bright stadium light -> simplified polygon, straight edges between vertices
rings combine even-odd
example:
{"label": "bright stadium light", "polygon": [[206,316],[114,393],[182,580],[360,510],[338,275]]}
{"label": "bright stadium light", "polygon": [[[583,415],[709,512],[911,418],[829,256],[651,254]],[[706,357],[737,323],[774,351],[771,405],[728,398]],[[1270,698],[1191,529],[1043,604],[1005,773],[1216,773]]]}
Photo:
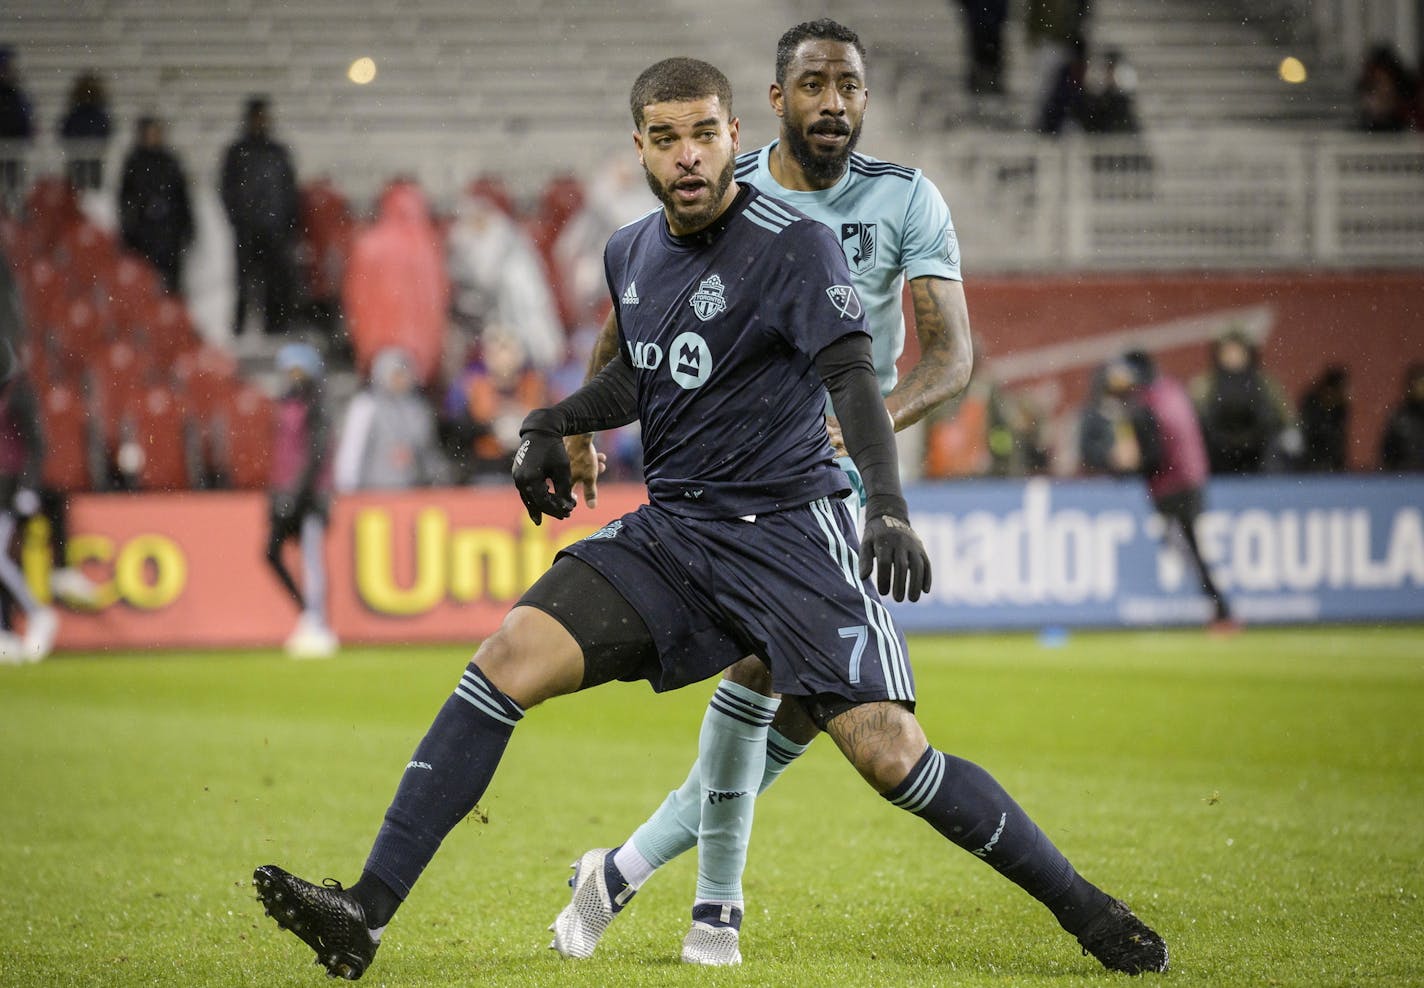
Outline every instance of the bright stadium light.
{"label": "bright stadium light", "polygon": [[349,80],[358,85],[364,85],[373,81],[377,73],[376,64],[371,57],[361,57],[352,62],[347,73]]}
{"label": "bright stadium light", "polygon": [[1307,73],[1304,64],[1297,58],[1293,56],[1287,56],[1281,61],[1278,71],[1280,79],[1289,84],[1297,84],[1305,82],[1307,78]]}

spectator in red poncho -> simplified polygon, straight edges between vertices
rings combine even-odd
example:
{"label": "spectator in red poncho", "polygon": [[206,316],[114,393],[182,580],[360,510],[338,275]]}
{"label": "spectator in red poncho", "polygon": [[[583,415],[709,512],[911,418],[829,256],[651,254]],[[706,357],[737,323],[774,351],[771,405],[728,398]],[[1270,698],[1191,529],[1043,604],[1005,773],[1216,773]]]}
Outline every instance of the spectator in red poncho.
{"label": "spectator in red poncho", "polygon": [[409,357],[415,379],[423,385],[433,380],[440,362],[450,294],[441,237],[428,212],[423,194],[413,182],[399,181],[388,186],[381,199],[376,222],[357,233],[343,281],[342,300],[358,369],[368,375],[376,353],[391,347],[400,347]]}

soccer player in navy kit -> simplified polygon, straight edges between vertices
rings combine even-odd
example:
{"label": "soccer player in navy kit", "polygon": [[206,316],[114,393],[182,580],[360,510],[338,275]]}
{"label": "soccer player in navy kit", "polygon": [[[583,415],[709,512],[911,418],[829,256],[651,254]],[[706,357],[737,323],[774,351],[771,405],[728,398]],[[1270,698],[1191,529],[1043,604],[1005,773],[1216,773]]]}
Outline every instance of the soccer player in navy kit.
{"label": "soccer player in navy kit", "polygon": [[[967,383],[970,367],[969,326],[959,268],[959,252],[947,205],[922,172],[855,153],[867,100],[863,47],[855,32],[825,19],[796,25],[779,39],[770,105],[781,120],[780,140],[738,157],[734,176],[827,225],[841,243],[872,337],[874,361],[886,408],[897,430],[909,426]],[[658,867],[696,845],[699,853],[694,915],[719,905],[734,919],[743,914],[741,880],[757,796],[807,747],[819,730],[794,697],[779,702],[764,664],[754,655],[728,669],[711,700],[699,734],[699,756],[685,780],[618,848],[589,850],[575,864],[572,899],[553,923],[554,948],[567,957],[590,957],[608,925]],[[681,947],[684,962],[721,965],[740,963],[739,932],[732,923],[711,929],[695,919]],[[597,458],[588,435],[567,439],[576,484],[591,503],[596,495]],[[909,282],[921,355],[902,380],[895,366],[906,336],[900,293]],[[617,350],[617,323],[611,315],[593,362],[594,372]],[[838,460],[858,488],[858,474],[851,460]],[[837,420],[829,419],[833,445],[841,452]],[[745,794],[730,802],[717,797],[726,790]]]}
{"label": "soccer player in navy kit", "polygon": [[[929,586],[928,563],[899,491],[893,436],[876,387],[867,333],[839,248],[829,230],[733,181],[737,131],[726,77],[705,62],[682,58],[661,61],[640,75],[630,97],[640,158],[664,208],[613,236],[605,264],[620,311],[620,356],[572,397],[527,417],[513,473],[531,517],[567,516],[574,506],[570,468],[561,437],[640,420],[650,502],[565,551],[484,642],[408,763],[357,885],[312,885],[270,864],[253,875],[260,899],[279,924],[311,946],[330,974],[355,979],[369,966],[386,926],[447,833],[477,805],[524,710],[548,698],[618,679],[647,678],[658,691],[696,682],[751,652],[767,659],[778,691],[798,695],[870,785],[1039,894],[1060,917],[1096,915],[1103,894],[1081,878],[985,772],[930,748],[912,713],[913,688],[903,644],[876,591],[914,600]],[[846,446],[861,470],[867,494],[866,523],[859,549],[822,419],[827,390],[839,411]],[[1113,949],[1128,951],[1151,932],[1113,922]]]}

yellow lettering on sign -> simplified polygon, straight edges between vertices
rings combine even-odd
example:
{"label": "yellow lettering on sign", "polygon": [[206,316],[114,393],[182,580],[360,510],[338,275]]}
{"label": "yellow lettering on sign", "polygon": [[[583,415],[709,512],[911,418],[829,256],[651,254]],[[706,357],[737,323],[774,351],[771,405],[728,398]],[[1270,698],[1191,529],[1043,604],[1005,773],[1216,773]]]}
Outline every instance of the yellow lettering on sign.
{"label": "yellow lettering on sign", "polygon": [[120,596],[133,607],[144,610],[154,610],[167,606],[181,594],[187,579],[187,563],[181,549],[170,539],[162,535],[150,534],[137,536],[125,544],[114,563],[114,575]]}
{"label": "yellow lettering on sign", "polygon": [[444,596],[447,579],[447,546],[448,521],[445,513],[434,507],[421,511],[416,522],[415,577],[408,589],[396,585],[394,569],[393,526],[390,512],[377,507],[359,511],[355,524],[355,550],[357,590],[362,601],[377,613],[406,616],[419,614],[434,608]]}

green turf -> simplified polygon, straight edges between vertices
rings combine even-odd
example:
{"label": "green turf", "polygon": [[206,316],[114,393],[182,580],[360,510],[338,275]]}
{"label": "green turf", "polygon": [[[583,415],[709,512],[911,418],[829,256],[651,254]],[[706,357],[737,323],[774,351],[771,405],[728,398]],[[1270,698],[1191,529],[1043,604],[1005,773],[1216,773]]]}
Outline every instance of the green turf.
{"label": "green turf", "polygon": [[[1075,635],[1064,648],[1044,649],[1027,636],[913,639],[925,727],[938,746],[978,761],[997,775],[1090,878],[1128,899],[1171,942],[1174,985],[1424,985],[1424,629],[1316,629],[1211,640],[1198,633]],[[56,659],[0,675],[0,985],[313,985],[325,983],[308,950],[261,915],[248,883],[253,866],[273,860],[311,878],[354,880],[398,773],[464,664],[468,649],[348,650],[337,662],[296,664],[269,653]],[[545,927],[566,900],[566,866],[582,849],[619,840],[680,780],[692,753],[707,687],[655,698],[642,686],[617,686],[550,704],[525,718],[484,807],[489,822],[467,821],[452,835],[389,934],[366,983],[396,985],[1087,985],[1113,982],[1021,892],[867,790],[822,740],[760,804],[747,882],[746,965],[734,971],[684,970],[676,962],[696,865],[687,855],[646,887],[589,963],[562,962],[547,949]]]}

